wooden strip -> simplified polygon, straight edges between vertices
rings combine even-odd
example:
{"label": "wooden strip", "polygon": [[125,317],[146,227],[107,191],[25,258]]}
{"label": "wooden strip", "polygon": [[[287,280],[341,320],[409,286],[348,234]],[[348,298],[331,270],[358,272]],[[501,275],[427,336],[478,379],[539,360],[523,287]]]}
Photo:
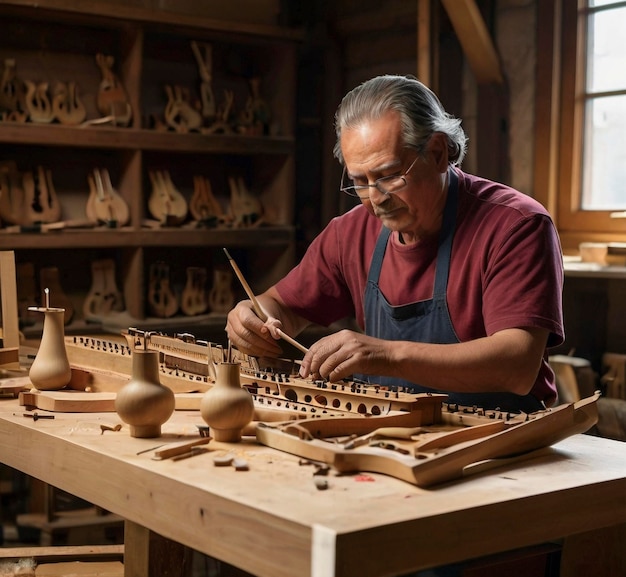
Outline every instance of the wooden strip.
{"label": "wooden strip", "polygon": [[479,84],[502,84],[504,80],[502,75],[500,63],[496,49],[480,12],[474,0],[442,0],[443,5],[454,28],[469,64]]}
{"label": "wooden strip", "polygon": [[49,411],[71,413],[115,412],[115,403],[116,393],[105,392],[99,393],[91,393],[67,390],[69,391],[29,391],[21,392],[19,396],[20,405],[25,406],[30,406]]}
{"label": "wooden strip", "polygon": [[191,448],[209,443],[212,437],[203,437],[191,441],[169,444],[166,448],[155,451],[154,458],[158,460],[166,459],[189,452]]}
{"label": "wooden strip", "polygon": [[2,336],[4,348],[19,348],[19,329],[18,312],[15,255],[14,251],[0,251],[0,286],[2,313]]}
{"label": "wooden strip", "polygon": [[124,569],[123,564],[119,561],[92,562],[76,561],[70,561],[68,562],[39,564],[35,570],[35,577],[78,577],[82,575],[90,577],[124,577]]}
{"label": "wooden strip", "polygon": [[417,78],[424,84],[432,88],[432,83],[431,72],[432,68],[431,64],[432,60],[431,55],[431,0],[418,0],[417,29]]}
{"label": "wooden strip", "polygon": [[19,363],[19,350],[16,346],[12,348],[0,348],[0,366],[5,367],[8,365],[11,365],[15,363]]}
{"label": "wooden strip", "polygon": [[311,558],[311,577],[326,577],[331,575],[335,575],[336,544],[337,536],[335,531],[325,526],[316,523],[313,527],[312,537]]}
{"label": "wooden strip", "polygon": [[76,560],[86,557],[94,558],[119,557],[123,557],[124,553],[124,544],[118,544],[116,545],[93,545],[71,546],[31,547],[0,547],[0,558],[7,559],[33,558],[37,560],[44,561],[67,559],[72,559]]}

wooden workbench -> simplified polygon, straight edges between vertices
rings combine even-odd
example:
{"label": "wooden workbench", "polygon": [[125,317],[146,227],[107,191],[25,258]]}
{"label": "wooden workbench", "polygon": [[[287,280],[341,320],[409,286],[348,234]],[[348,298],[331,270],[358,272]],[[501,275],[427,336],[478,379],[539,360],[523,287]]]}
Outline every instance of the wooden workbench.
{"label": "wooden workbench", "polygon": [[[258,445],[251,439],[235,445],[208,444],[211,451],[183,460],[153,460],[154,448],[160,444],[198,437],[197,426],[204,424],[197,411],[177,411],[163,427],[163,437],[156,439],[131,438],[126,425],[118,432],[101,432],[101,426],[120,423],[115,413],[55,414],[55,419],[26,419],[16,399],[0,401],[0,461],[100,506],[127,519],[125,576],[136,577],[148,575],[143,559],[151,531],[261,577],[292,577],[296,575],[316,577],[374,577],[398,575],[412,570],[445,564],[580,534],[575,548],[564,547],[572,577],[585,561],[585,543],[605,543],[612,538],[623,538],[626,525],[626,444],[580,434],[559,443],[539,457],[426,490],[383,475],[328,475],[328,490],[317,490],[313,482],[313,467],[299,464],[299,458]],[[619,575],[624,566],[623,546],[604,554],[594,548],[593,575]],[[248,460],[249,471],[214,466],[213,457],[229,451]]]}

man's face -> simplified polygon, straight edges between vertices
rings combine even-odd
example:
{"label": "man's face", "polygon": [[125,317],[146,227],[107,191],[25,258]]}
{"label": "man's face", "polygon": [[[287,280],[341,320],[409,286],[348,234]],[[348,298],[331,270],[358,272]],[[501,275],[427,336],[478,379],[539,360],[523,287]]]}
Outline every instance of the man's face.
{"label": "man's face", "polygon": [[361,201],[371,213],[380,218],[386,227],[401,234],[402,240],[408,244],[416,242],[419,238],[437,233],[441,224],[441,217],[445,200],[445,182],[447,163],[445,140],[441,134],[433,135],[423,153],[404,147],[401,135],[401,123],[399,114],[392,111],[378,119],[365,121],[353,128],[344,129],[341,135],[341,147],[347,174],[355,185],[373,184],[377,179],[394,175],[403,175],[410,169],[406,175],[406,186],[394,194],[383,194],[374,185],[361,192]]}

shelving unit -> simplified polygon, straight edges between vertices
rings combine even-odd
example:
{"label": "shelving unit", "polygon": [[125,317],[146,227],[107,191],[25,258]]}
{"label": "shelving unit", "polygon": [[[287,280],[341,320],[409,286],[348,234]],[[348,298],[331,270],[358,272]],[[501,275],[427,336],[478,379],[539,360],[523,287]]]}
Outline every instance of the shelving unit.
{"label": "shelving unit", "polygon": [[[80,321],[81,301],[90,288],[90,262],[100,258],[113,258],[129,318],[157,327],[160,322],[148,318],[146,296],[150,264],[159,260],[170,263],[172,282],[178,289],[185,281],[185,269],[192,266],[206,267],[210,276],[213,269],[228,266],[221,247],[228,247],[254,289],[261,292],[291,268],[295,257],[294,202],[294,137],[297,31],[269,26],[240,25],[125,4],[84,1],[45,0],[38,2],[0,2],[0,70],[5,59],[15,59],[17,77],[35,82],[76,82],[89,120],[101,117],[95,103],[102,76],[95,59],[97,52],[114,56],[114,67],[134,112],[129,127],[0,121],[0,161],[14,161],[20,171],[35,171],[39,165],[50,169],[62,209],[62,220],[83,220],[89,191],[87,175],[97,166],[109,171],[113,185],[129,206],[130,222],[122,228],[67,229],[44,232],[6,232],[6,222],[0,230],[0,250],[15,249],[17,262],[34,262],[36,274],[41,267],[58,266],[63,288],[74,302]],[[212,47],[212,87],[218,107],[229,89],[234,94],[234,113],[242,111],[250,94],[249,78],[261,78],[260,94],[268,105],[272,116],[264,135],[183,133],[154,129],[154,119],[162,115],[167,101],[164,85],[179,85],[189,89],[193,100],[199,100],[200,73],[190,44],[194,40]],[[167,170],[179,191],[189,200],[193,193],[193,176],[206,176],[225,213],[229,204],[229,177],[242,178],[250,192],[259,198],[264,208],[264,222],[256,228],[206,228],[189,221],[178,227],[145,227],[151,186],[149,171]],[[161,322],[163,330],[197,323],[197,319],[176,316]],[[237,297],[244,295],[234,278],[232,287]],[[223,329],[223,315],[216,320]]]}

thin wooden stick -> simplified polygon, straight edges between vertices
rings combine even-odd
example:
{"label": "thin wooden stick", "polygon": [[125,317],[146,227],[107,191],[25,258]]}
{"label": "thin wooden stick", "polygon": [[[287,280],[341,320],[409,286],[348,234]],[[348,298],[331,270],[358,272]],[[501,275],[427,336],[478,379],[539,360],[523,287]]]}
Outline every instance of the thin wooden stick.
{"label": "thin wooden stick", "polygon": [[[262,309],[249,285],[245,279],[241,271],[236,263],[229,253],[227,249],[223,248],[224,251],[233,269],[241,284],[252,303],[255,313],[263,322],[267,321],[268,317]],[[280,329],[275,329],[281,338],[292,345],[303,353],[309,352],[307,348],[285,333]]]}
{"label": "thin wooden stick", "polygon": [[254,310],[257,316],[264,322],[266,322],[268,318],[264,311],[261,308],[251,288],[245,279],[241,271],[236,263],[229,253],[227,249],[223,248],[226,255],[229,260],[232,267],[241,284],[249,298],[252,302]]}

